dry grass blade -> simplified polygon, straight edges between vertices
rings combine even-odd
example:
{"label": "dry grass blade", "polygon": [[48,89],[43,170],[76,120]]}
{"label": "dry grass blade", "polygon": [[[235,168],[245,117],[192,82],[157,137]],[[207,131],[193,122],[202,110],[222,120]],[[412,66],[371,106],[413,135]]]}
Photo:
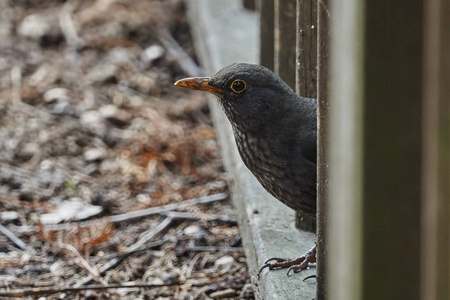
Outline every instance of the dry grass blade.
{"label": "dry grass blade", "polygon": [[71,292],[91,290],[105,290],[109,289],[132,288],[144,288],[149,289],[154,288],[158,288],[170,286],[182,285],[182,282],[171,282],[173,283],[161,284],[137,284],[133,283],[129,284],[124,283],[122,284],[98,285],[94,285],[81,287],[63,287],[59,288],[49,287],[41,287],[22,289],[16,289],[8,291],[0,291],[0,297],[21,297],[37,295],[44,295],[67,292]]}
{"label": "dry grass blade", "polygon": [[141,210],[123,214],[110,217],[110,218],[113,223],[127,221],[137,218],[145,217],[156,214],[160,214],[160,213],[175,209],[181,206],[190,205],[194,206],[201,204],[205,204],[213,202],[225,200],[227,197],[227,193],[222,193],[218,194],[212,195],[187,200],[177,203],[172,203],[165,205]]}
{"label": "dry grass blade", "polygon": [[7,228],[0,224],[0,232],[1,232],[12,241],[16,245],[21,249],[23,250],[27,250],[29,247],[28,245],[19,238],[15,236],[12,232],[7,229]]}

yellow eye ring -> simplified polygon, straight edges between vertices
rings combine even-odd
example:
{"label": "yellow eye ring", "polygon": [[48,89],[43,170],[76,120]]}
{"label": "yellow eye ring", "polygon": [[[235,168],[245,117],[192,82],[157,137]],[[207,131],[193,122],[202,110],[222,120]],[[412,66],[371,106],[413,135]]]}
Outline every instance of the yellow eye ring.
{"label": "yellow eye ring", "polygon": [[243,92],[246,88],[247,86],[244,80],[238,79],[237,79],[233,81],[230,87],[234,92],[239,93]]}

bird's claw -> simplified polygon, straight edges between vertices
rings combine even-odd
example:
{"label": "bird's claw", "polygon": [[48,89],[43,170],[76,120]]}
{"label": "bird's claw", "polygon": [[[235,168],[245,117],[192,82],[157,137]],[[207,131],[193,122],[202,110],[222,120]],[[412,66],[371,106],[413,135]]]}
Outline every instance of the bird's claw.
{"label": "bird's claw", "polygon": [[259,278],[261,273],[265,268],[269,268],[269,270],[288,268],[287,275],[288,277],[291,271],[297,273],[307,268],[309,263],[316,263],[316,245],[308,251],[308,252],[301,256],[295,259],[273,258],[268,259],[260,269],[258,273]]}

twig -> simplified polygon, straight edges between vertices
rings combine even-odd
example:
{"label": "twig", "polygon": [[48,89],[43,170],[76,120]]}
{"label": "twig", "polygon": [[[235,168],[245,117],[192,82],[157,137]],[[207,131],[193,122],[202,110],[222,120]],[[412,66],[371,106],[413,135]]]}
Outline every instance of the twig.
{"label": "twig", "polygon": [[200,252],[218,252],[216,251],[223,252],[234,252],[234,251],[238,252],[242,252],[245,250],[241,247],[224,247],[206,246],[192,246],[194,247],[189,247],[188,246],[187,251]]}
{"label": "twig", "polygon": [[14,66],[11,70],[12,94],[13,92],[13,103],[21,102],[21,97],[20,93],[21,87],[21,82],[22,78],[21,71],[20,67],[16,66]]}
{"label": "twig", "polygon": [[198,76],[202,74],[202,70],[198,66],[189,56],[176,41],[170,34],[167,30],[161,29],[158,38],[162,45],[166,48],[168,52],[176,61],[182,70],[189,76]]}
{"label": "twig", "polygon": [[[100,268],[99,273],[102,274],[121,263],[124,259],[130,255],[138,249],[149,240],[151,239],[170,225],[173,220],[171,217],[168,217],[156,227],[145,235],[138,241],[129,247],[128,250],[129,254],[121,257],[113,259],[109,262]],[[79,281],[75,285],[75,287],[79,287],[90,282],[93,278],[90,274],[83,279]]]}
{"label": "twig", "polygon": [[31,180],[39,184],[44,183],[46,183],[46,181],[51,181],[54,179],[50,176],[45,174],[40,174],[21,168],[13,166],[0,162],[0,173],[17,178],[21,178],[21,180],[26,179]]}
{"label": "twig", "polygon": [[178,285],[183,285],[184,282],[175,281],[177,282],[173,282],[162,284],[129,284],[131,285],[123,284],[97,285],[86,286],[80,287],[64,287],[60,288],[48,287],[40,287],[32,288],[17,290],[12,290],[0,292],[0,297],[20,297],[44,294],[51,294],[65,292],[72,292],[88,290],[103,290],[108,289],[131,288],[155,288],[171,286]]}
{"label": "twig", "polygon": [[[192,213],[186,212],[168,211],[166,212],[162,212],[161,215],[166,215],[164,216],[180,219],[198,220],[200,217]],[[237,218],[234,216],[221,215],[211,214],[213,215],[208,215],[202,220],[209,221],[219,221],[234,224],[238,223],[237,222]]]}
{"label": "twig", "polygon": [[211,203],[212,202],[226,200],[227,196],[226,192],[197,198],[195,198],[176,203],[172,203],[165,205],[141,210],[127,213],[113,216],[109,218],[113,223],[126,221],[131,220],[137,218],[145,217],[156,214],[160,214],[167,211],[173,210],[183,205],[195,205]]}
{"label": "twig", "polygon": [[75,248],[74,246],[69,244],[59,243],[59,247],[63,248],[64,249],[70,253],[75,256],[75,262],[77,265],[91,274],[92,278],[104,285],[107,283],[100,277],[99,271],[96,268],[91,266],[80,254]]}
{"label": "twig", "polygon": [[99,257],[91,257],[90,259],[97,262],[100,261],[110,260],[112,259],[119,258],[123,260],[122,256],[126,256],[127,257],[135,252],[144,251],[153,248],[158,247],[173,241],[167,236],[163,236],[161,240],[153,241],[146,244],[141,247],[137,248],[133,250],[129,250],[109,254]]}
{"label": "twig", "polygon": [[44,110],[24,102],[20,101],[16,101],[12,103],[12,104],[9,108],[15,111],[19,111],[27,115],[34,117],[38,117],[42,118],[43,121],[47,123],[53,120],[54,119],[54,115],[53,115],[48,112]]}
{"label": "twig", "polygon": [[[180,202],[167,204],[162,206],[154,207],[132,212],[117,215],[104,218],[109,218],[111,222],[116,223],[133,220],[133,219],[146,217],[157,214],[174,217],[180,219],[199,219],[199,217],[193,214],[189,213],[175,212],[170,210],[178,208],[181,206],[206,204],[218,201],[226,200],[227,196],[226,192],[187,200]],[[97,219],[92,221],[76,222],[52,225],[45,225],[43,228],[48,231],[52,231],[69,230],[78,227],[90,227],[92,222],[97,222],[102,219]],[[212,215],[206,218],[206,221],[220,221],[235,224],[236,222],[236,217]],[[22,234],[27,233],[34,233],[40,230],[35,226],[15,226],[14,231],[19,232]],[[0,162],[0,168],[2,165]]]}
{"label": "twig", "polygon": [[30,247],[28,245],[19,238],[15,236],[12,232],[7,229],[7,228],[0,224],[0,231],[22,250],[26,250]]}
{"label": "twig", "polygon": [[[122,257],[113,259],[102,267],[99,272],[101,274],[116,266],[127,257],[139,249],[146,243],[169,226],[173,220],[178,219],[183,219],[187,218],[196,219],[195,215],[189,213],[169,212],[164,212],[163,210],[162,214],[166,214],[167,216],[158,226],[150,231],[146,234],[138,241],[132,245],[128,249],[128,254],[122,256]],[[183,201],[183,203],[190,202],[202,203],[206,203],[206,201],[213,201],[210,199],[220,199],[220,197],[212,197],[208,198],[203,196],[203,199],[199,198]],[[79,281],[75,286],[81,286],[89,282],[94,278],[90,275]],[[158,207],[159,208],[167,207],[171,207],[172,203],[164,206]],[[216,220],[221,218],[216,216]],[[222,195],[226,197],[225,193]]]}
{"label": "twig", "polygon": [[190,300],[199,299],[201,294],[202,294],[208,291],[209,290],[213,289],[217,289],[218,287],[218,280],[216,280],[210,284],[208,284],[197,290],[194,294],[194,295],[189,298]]}
{"label": "twig", "polygon": [[173,218],[172,217],[168,217],[162,221],[157,227],[150,231],[141,238],[141,239],[131,246],[130,246],[128,250],[134,252],[134,251],[142,246],[148,241],[154,237],[163,230],[170,225],[173,220]]}
{"label": "twig", "polygon": [[72,47],[78,48],[84,44],[83,40],[78,36],[77,31],[72,19],[72,13],[74,9],[73,4],[68,1],[63,7],[60,12],[59,17],[59,23],[62,32],[68,45]]}

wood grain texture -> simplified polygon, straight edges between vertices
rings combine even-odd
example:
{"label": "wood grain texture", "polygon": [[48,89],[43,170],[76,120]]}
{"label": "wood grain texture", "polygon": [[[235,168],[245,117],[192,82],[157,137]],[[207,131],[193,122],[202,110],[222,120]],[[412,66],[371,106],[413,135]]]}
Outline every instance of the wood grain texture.
{"label": "wood grain texture", "polygon": [[329,26],[330,16],[328,6],[330,1],[326,0],[317,1],[317,21],[318,25],[317,52],[317,72],[318,124],[318,162],[317,166],[318,178],[318,186],[317,195],[318,201],[317,205],[318,209],[317,218],[317,242],[318,250],[317,257],[318,261],[317,266],[317,300],[326,300],[328,288],[326,272],[327,260],[327,246],[328,217],[327,210],[328,200],[329,178],[328,170],[329,166],[329,90],[329,44],[330,30]]}
{"label": "wood grain texture", "polygon": [[332,25],[331,118],[331,146],[329,209],[330,215],[330,259],[334,264],[329,264],[330,298],[339,300],[366,299],[420,299],[420,234],[422,167],[421,161],[422,151],[422,110],[423,92],[422,87],[423,73],[422,54],[423,36],[423,1],[334,0],[332,10]]}

